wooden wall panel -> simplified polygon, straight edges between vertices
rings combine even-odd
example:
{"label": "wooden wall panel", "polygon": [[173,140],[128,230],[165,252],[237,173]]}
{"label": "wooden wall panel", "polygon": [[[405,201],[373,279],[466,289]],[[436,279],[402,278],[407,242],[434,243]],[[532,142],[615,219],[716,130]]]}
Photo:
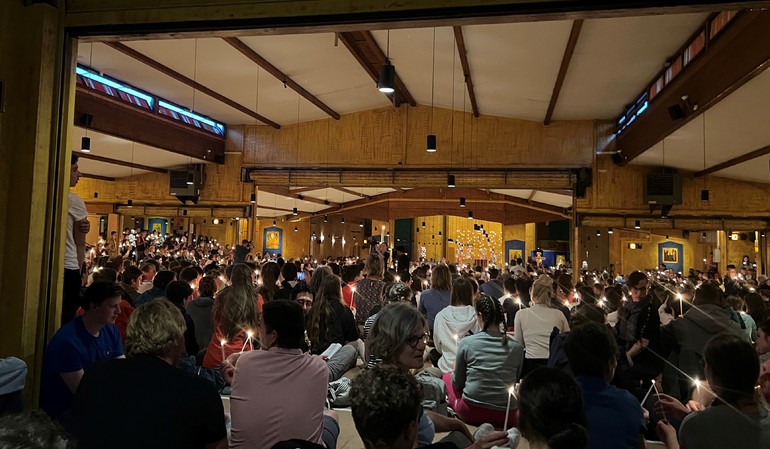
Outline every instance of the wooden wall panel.
{"label": "wooden wall panel", "polygon": [[[474,247],[475,258],[479,258],[479,248],[484,248],[488,260],[491,260],[491,251],[494,251],[497,266],[504,266],[505,260],[503,233],[503,223],[480,220],[471,220],[461,217],[447,216],[447,222],[448,236],[454,239],[455,243],[448,244],[448,252],[454,255],[457,249],[456,242],[459,241],[464,244],[472,244]],[[487,242],[487,238],[473,228],[473,223],[483,225],[491,241]],[[461,258],[462,263],[471,263],[472,260]]]}
{"label": "wooden wall panel", "polygon": [[[727,218],[734,216],[770,216],[770,203],[766,200],[770,193],[770,184],[753,183],[711,176],[705,178],[694,178],[693,173],[682,173],[682,196],[683,204],[673,208],[671,214],[714,216],[723,216]],[[577,200],[578,211],[592,212],[609,211],[621,211],[629,214],[634,213],[649,214],[649,209],[644,200],[644,178],[647,174],[661,169],[650,167],[634,166],[616,167],[607,155],[597,158],[593,179],[593,184],[588,190],[586,198]],[[710,201],[701,201],[700,193],[703,188],[710,190]]]}
{"label": "wooden wall panel", "polygon": [[[710,259],[715,244],[701,242],[698,233],[690,233],[688,238],[683,238],[681,230],[657,230],[652,233],[642,231],[638,232],[631,230],[616,230],[609,240],[609,249],[610,263],[615,265],[616,273],[627,275],[633,271],[654,268],[658,266],[658,244],[668,241],[683,244],[683,272],[685,276],[690,269],[705,270],[703,259]],[[642,243],[642,249],[631,250],[627,247],[631,243]],[[599,267],[589,267],[593,269]]]}
{"label": "wooden wall panel", "polygon": [[310,166],[353,167],[497,167],[501,166],[552,167],[577,167],[590,166],[595,148],[594,121],[553,122],[549,127],[536,122],[499,117],[483,116],[474,119],[471,114],[439,108],[434,108],[432,132],[437,135],[439,152],[431,154],[425,151],[426,137],[431,131],[431,107],[419,106],[412,108],[382,108],[343,115],[339,121],[328,119],[284,126],[279,130],[257,125],[246,125],[243,142],[244,164],[263,167]]}

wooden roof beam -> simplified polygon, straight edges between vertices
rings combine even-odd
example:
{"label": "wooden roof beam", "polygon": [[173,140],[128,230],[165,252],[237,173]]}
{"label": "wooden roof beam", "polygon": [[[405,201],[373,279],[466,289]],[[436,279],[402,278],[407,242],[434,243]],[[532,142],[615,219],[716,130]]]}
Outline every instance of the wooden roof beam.
{"label": "wooden roof beam", "polygon": [[583,19],[578,19],[573,22],[572,27],[562,60],[544,121],[544,125],[549,125],[551,121],[558,99],[576,47],[583,24]]}
{"label": "wooden roof beam", "polygon": [[333,188],[342,192],[357,196],[368,200],[372,198],[372,197],[353,190],[342,187],[337,186]]}
{"label": "wooden roof beam", "polygon": [[469,65],[465,43],[461,26],[454,26],[453,28],[464,76],[464,78],[467,88],[473,113],[473,116],[478,118],[480,115]]}
{"label": "wooden roof beam", "polygon": [[259,191],[287,197],[316,204],[339,208],[340,204],[326,200],[319,199],[314,197],[306,196],[299,193],[286,187],[274,186],[260,186]]}
{"label": "wooden roof beam", "polygon": [[336,120],[340,120],[340,114],[335,111],[292,79],[286,75],[245,43],[236,37],[226,37],[221,38],[249,59],[265,70],[287,86],[309,101],[323,111]]}
{"label": "wooden roof beam", "polygon": [[[646,111],[640,115],[616,138],[620,165],[625,165],[709,109],[770,66],[770,41],[767,37],[767,31],[770,27],[770,10],[752,10],[739,13],[666,87],[650,101]],[[685,117],[673,121],[668,108],[682,108],[684,96],[688,105]]]}
{"label": "wooden roof beam", "polygon": [[106,45],[160,72],[217,100],[226,105],[243,113],[276,129],[280,129],[280,125],[254,111],[219,93],[178,72],[143,54],[119,42],[105,42]]}
{"label": "wooden roof beam", "polygon": [[125,161],[109,158],[91,153],[83,153],[81,152],[76,155],[82,159],[92,160],[109,164],[123,166],[133,168],[140,170],[164,174],[169,172],[168,170],[160,168],[148,166],[127,161]]}
{"label": "wooden roof beam", "polygon": [[769,145],[737,157],[695,173],[695,177],[702,177],[734,166],[749,161],[770,154],[770,145]]}
{"label": "wooden roof beam", "polygon": [[112,182],[116,181],[116,179],[112,177],[110,177],[99,175],[87,173],[81,173],[81,177],[105,181]]}
{"label": "wooden roof beam", "polygon": [[[379,78],[380,67],[386,63],[386,55],[378,45],[370,31],[349,31],[336,34],[353,56],[376,83],[378,82]],[[397,108],[403,103],[407,103],[411,106],[416,106],[416,101],[410,93],[397,73],[395,74],[395,92],[391,94],[386,94]]]}

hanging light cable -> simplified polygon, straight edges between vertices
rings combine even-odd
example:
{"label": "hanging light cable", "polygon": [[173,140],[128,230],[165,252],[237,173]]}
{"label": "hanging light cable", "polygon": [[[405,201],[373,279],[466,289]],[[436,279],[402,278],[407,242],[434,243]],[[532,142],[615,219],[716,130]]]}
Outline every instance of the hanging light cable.
{"label": "hanging light cable", "polygon": [[437,139],[435,134],[433,134],[433,121],[434,109],[435,87],[435,58],[436,36],[436,30],[434,26],[433,31],[433,38],[432,61],[432,74],[431,97],[430,129],[431,133],[427,137],[427,141],[426,152],[433,153],[437,151]]}

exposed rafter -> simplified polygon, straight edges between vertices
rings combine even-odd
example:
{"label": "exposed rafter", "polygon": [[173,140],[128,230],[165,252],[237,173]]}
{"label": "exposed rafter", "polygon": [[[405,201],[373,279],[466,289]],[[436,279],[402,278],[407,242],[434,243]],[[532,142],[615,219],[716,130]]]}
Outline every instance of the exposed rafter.
{"label": "exposed rafter", "polygon": [[530,194],[527,201],[530,204],[532,204],[534,196],[535,196],[537,192],[538,191],[533,189]]}
{"label": "exposed rafter", "polygon": [[[386,63],[386,55],[378,45],[370,31],[351,31],[349,32],[341,32],[337,34],[339,38],[348,49],[354,57],[375,82],[378,83],[380,67]],[[398,108],[402,103],[406,103],[412,106],[416,106],[416,102],[397,73],[395,74],[395,92],[387,95]]]}
{"label": "exposed rafter", "polygon": [[236,37],[225,37],[222,39],[232,46],[252,61],[258,65],[301,96],[306,99],[333,118],[339,120],[341,115],[335,111],[315,96],[309,92],[260,55],[245,43]]}
{"label": "exposed rafter", "polygon": [[286,187],[274,186],[260,186],[259,188],[260,192],[264,192],[287,197],[316,204],[339,208],[340,204],[326,200],[319,199],[314,197],[306,196],[299,193]]}
{"label": "exposed rafter", "polygon": [[106,45],[166,75],[203,93],[219,101],[276,129],[280,129],[280,125],[254,111],[219,93],[178,72],[147,56],[119,42],[105,42]]}
{"label": "exposed rafter", "polygon": [[[224,163],[225,137],[190,127],[185,124],[114,99],[85,88],[77,87],[75,102],[75,117],[92,116],[93,120],[87,128],[105,134],[169,151],[177,154],[217,163]],[[83,123],[77,121],[76,125],[86,127]]]}
{"label": "exposed rafter", "polygon": [[559,95],[568,71],[575,48],[576,47],[583,24],[583,19],[574,20],[572,27],[562,60],[544,121],[544,125],[549,125],[558,100]]}
{"label": "exposed rafter", "polygon": [[734,166],[742,163],[747,162],[765,155],[770,154],[770,145],[769,145],[737,157],[695,173],[695,177],[700,177],[708,175]]}
{"label": "exposed rafter", "polygon": [[361,197],[367,199],[371,199],[371,196],[366,195],[356,191],[342,187],[337,186],[333,188],[342,192]]}
{"label": "exposed rafter", "polygon": [[110,177],[98,175],[86,173],[81,173],[81,177],[111,182],[115,181],[116,179],[112,177]]}
{"label": "exposed rafter", "polygon": [[94,153],[78,153],[78,156],[82,159],[94,160],[94,161],[106,163],[114,165],[129,167],[141,170],[159,173],[168,173],[168,170],[164,169],[135,163],[127,161],[119,160],[93,154]]}
{"label": "exposed rafter", "polygon": [[474,117],[478,117],[480,115],[472,79],[467,55],[467,51],[461,26],[454,26],[453,29],[459,55],[463,71],[464,78],[467,88],[469,96]]}
{"label": "exposed rafter", "polygon": [[[770,27],[770,11],[764,10],[742,11],[729,23],[719,33],[665,88],[652,99],[643,114],[636,116],[634,122],[619,134],[616,139],[620,157],[617,161],[623,166],[718,103],[767,68],[770,64],[770,41],[767,37],[767,31]],[[669,111],[673,108],[684,112],[684,117],[674,120]]]}

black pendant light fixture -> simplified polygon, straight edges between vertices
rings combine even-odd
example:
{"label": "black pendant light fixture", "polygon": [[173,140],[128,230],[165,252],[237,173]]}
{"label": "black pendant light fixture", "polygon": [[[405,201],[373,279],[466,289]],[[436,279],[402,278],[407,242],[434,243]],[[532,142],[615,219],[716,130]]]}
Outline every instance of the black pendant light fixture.
{"label": "black pendant light fixture", "polygon": [[326,215],[324,215],[323,220],[324,223],[327,223],[328,221],[328,216]]}
{"label": "black pendant light fixture", "polygon": [[450,188],[454,188],[455,186],[455,175],[449,174],[448,177],[448,187]]}
{"label": "black pendant light fixture", "polygon": [[84,153],[90,153],[91,151],[91,142],[89,137],[85,136],[81,138],[81,149],[80,151]]}
{"label": "black pendant light fixture", "polygon": [[188,172],[187,177],[186,184],[189,185],[194,185],[194,172]]}
{"label": "black pendant light fixture", "polygon": [[608,232],[607,230],[608,235],[612,235],[614,232],[612,228],[608,228]]}
{"label": "black pendant light fixture", "polygon": [[465,206],[466,208],[466,201],[465,197],[461,197],[460,200],[460,207],[464,208]]}
{"label": "black pendant light fixture", "polygon": [[255,204],[256,202],[256,193],[251,193],[250,198],[250,202],[251,204]]}
{"label": "black pendant light fixture", "polygon": [[395,67],[390,63],[389,56],[389,30],[387,30],[387,34],[386,55],[385,64],[382,65],[380,69],[380,74],[377,85],[379,91],[386,94],[394,93],[395,89]]}
{"label": "black pendant light fixture", "polygon": [[298,232],[298,229],[295,225],[294,230],[294,232]]}
{"label": "black pendant light fixture", "polygon": [[133,206],[133,202],[130,198],[128,201],[127,199],[127,206],[128,208],[132,208]]}
{"label": "black pendant light fixture", "polygon": [[276,226],[277,222],[276,224],[276,220],[273,220],[273,226]]}
{"label": "black pendant light fixture", "polygon": [[422,221],[422,227],[425,228],[426,226],[426,222],[424,221]]}
{"label": "black pendant light fixture", "polygon": [[473,219],[473,211],[468,211],[468,213],[467,218],[469,219]]}
{"label": "black pendant light fixture", "polygon": [[292,214],[295,216],[299,215],[298,214],[298,208],[296,207],[294,207],[292,211]]}
{"label": "black pendant light fixture", "polygon": [[345,222],[345,221],[344,217],[341,217],[341,224],[344,224]]}
{"label": "black pendant light fixture", "polygon": [[437,151],[437,140],[436,135],[431,134],[427,136],[427,142],[426,151],[430,153],[433,153]]}
{"label": "black pendant light fixture", "polygon": [[641,228],[640,223],[639,219],[638,221],[637,219],[635,222],[634,228],[638,230]]}

